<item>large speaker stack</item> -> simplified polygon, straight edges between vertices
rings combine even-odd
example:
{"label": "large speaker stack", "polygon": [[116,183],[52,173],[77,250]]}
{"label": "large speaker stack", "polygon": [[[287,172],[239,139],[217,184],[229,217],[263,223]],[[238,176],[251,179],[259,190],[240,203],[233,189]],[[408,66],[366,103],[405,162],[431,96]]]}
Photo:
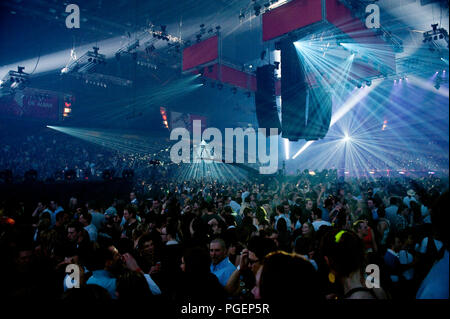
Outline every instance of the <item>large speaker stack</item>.
{"label": "large speaker stack", "polygon": [[282,137],[293,141],[297,141],[301,139],[310,140],[317,140],[325,137],[328,131],[331,119],[332,109],[332,103],[330,94],[325,91],[320,85],[313,87],[308,83],[306,75],[306,70],[301,58],[298,54],[292,39],[288,38],[280,42],[282,73],[281,79],[282,113]]}
{"label": "large speaker stack", "polygon": [[279,133],[281,129],[277,110],[275,88],[275,79],[274,66],[269,64],[257,68],[256,74],[257,82],[257,90],[255,93],[255,105],[259,128],[266,128],[266,134],[270,135],[270,128],[277,128]]}

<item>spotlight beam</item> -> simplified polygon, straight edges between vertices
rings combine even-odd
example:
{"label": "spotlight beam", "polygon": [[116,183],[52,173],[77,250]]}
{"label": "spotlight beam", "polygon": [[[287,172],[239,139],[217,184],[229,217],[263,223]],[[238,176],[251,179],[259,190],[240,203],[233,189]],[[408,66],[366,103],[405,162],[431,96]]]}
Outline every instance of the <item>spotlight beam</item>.
{"label": "spotlight beam", "polygon": [[289,160],[290,152],[289,148],[290,144],[289,146],[289,141],[288,139],[284,139],[284,143],[285,155],[286,160]]}
{"label": "spotlight beam", "polygon": [[[330,128],[354,107],[365,97],[376,88],[380,84],[379,83],[374,83],[371,87],[363,89],[344,103],[333,115],[330,124]],[[293,159],[297,158],[300,154],[304,152],[310,145],[314,143],[314,141],[308,141],[293,157]]]}

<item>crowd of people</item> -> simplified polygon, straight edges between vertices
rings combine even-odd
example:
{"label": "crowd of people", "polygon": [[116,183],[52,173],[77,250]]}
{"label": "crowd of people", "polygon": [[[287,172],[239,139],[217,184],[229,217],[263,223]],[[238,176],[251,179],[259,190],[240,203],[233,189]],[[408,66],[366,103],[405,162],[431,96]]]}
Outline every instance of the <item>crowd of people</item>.
{"label": "crowd of people", "polygon": [[[22,211],[24,206],[3,200],[0,209],[1,220],[0,249],[2,253],[2,295],[37,298],[88,299],[150,300],[217,302],[228,300],[276,300],[383,299],[448,298],[448,213],[448,179],[433,177],[418,179],[342,179],[330,170],[316,175],[302,173],[298,176],[253,177],[245,181],[228,183],[191,181],[183,182],[153,181],[156,186],[151,191],[130,193],[128,198],[111,198],[109,202],[90,201],[82,202],[72,194],[68,203],[56,198],[48,202],[36,202],[32,211]],[[67,269],[77,269],[76,276]]]}
{"label": "crowd of people", "polygon": [[[0,181],[7,179],[4,172],[8,171],[9,177],[13,182],[21,182],[27,179],[27,172],[34,171],[38,180],[43,181],[58,181],[65,180],[67,173],[71,174],[71,179],[80,180],[101,180],[106,176],[117,177],[121,178],[125,170],[132,170],[136,178],[136,187],[150,188],[149,180],[168,179],[174,181],[179,180],[180,175],[186,175],[184,179],[191,180],[197,174],[184,174],[186,168],[173,163],[170,159],[170,150],[171,144],[168,139],[154,139],[143,142],[144,139],[137,142],[123,138],[122,142],[107,146],[108,138],[100,139],[94,143],[47,128],[42,128],[19,134],[0,128]],[[388,161],[383,161],[383,156],[375,156],[369,153],[363,167],[352,167],[349,176],[367,176],[371,170],[376,177],[385,176],[399,176],[399,170],[407,175],[415,177],[428,175],[430,171],[437,175],[448,175],[448,155],[426,157],[419,154],[389,153]],[[291,169],[288,174],[297,174],[303,170]],[[246,163],[249,168],[258,169],[258,165]],[[144,145],[140,151],[136,145]],[[344,170],[340,170],[340,174],[344,175]],[[392,163],[396,164],[394,168]]]}
{"label": "crowd of people", "polygon": [[82,180],[102,179],[106,170],[113,177],[122,177],[124,170],[131,169],[142,179],[150,179],[155,174],[164,176],[168,174],[168,166],[152,170],[162,162],[169,162],[169,156],[167,151],[168,143],[163,139],[159,141],[151,141],[151,149],[146,148],[141,152],[133,152],[116,149],[101,144],[101,142],[93,143],[47,128],[24,134],[16,134],[2,130],[0,140],[1,144],[0,161],[0,171],[9,171],[12,182],[23,182],[26,178],[27,172],[35,170],[37,179],[41,181],[56,181],[65,180],[67,171],[73,172],[73,179]]}

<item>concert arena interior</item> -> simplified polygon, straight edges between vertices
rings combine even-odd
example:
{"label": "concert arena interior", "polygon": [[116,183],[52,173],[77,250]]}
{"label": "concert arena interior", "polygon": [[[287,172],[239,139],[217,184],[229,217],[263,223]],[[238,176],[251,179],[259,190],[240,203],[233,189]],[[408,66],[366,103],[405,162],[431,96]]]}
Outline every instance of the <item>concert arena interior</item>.
{"label": "concert arena interior", "polygon": [[162,308],[163,317],[189,318],[255,315],[265,319],[287,309],[295,317],[306,307],[319,302],[324,310],[356,298],[378,303],[420,303],[421,299],[448,300],[449,296],[449,55],[449,1],[442,0],[76,0],[4,0],[0,2],[0,292],[1,299],[40,303],[106,301],[131,303],[133,307]]}

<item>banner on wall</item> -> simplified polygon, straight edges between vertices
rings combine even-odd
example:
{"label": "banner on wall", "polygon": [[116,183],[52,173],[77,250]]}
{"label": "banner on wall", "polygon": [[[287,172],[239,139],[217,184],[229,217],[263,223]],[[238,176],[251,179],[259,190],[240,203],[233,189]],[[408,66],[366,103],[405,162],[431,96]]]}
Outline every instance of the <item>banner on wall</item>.
{"label": "banner on wall", "polygon": [[53,120],[59,120],[59,95],[55,92],[29,88],[25,88],[24,90],[20,90],[0,98],[0,115],[9,116],[20,118],[42,119]]}
{"label": "banner on wall", "polygon": [[207,117],[195,114],[177,112],[173,111],[171,111],[171,129],[178,128],[184,128],[188,130],[188,131],[192,131],[193,123],[194,120],[200,120],[202,125],[201,126],[202,133],[207,127]]}

